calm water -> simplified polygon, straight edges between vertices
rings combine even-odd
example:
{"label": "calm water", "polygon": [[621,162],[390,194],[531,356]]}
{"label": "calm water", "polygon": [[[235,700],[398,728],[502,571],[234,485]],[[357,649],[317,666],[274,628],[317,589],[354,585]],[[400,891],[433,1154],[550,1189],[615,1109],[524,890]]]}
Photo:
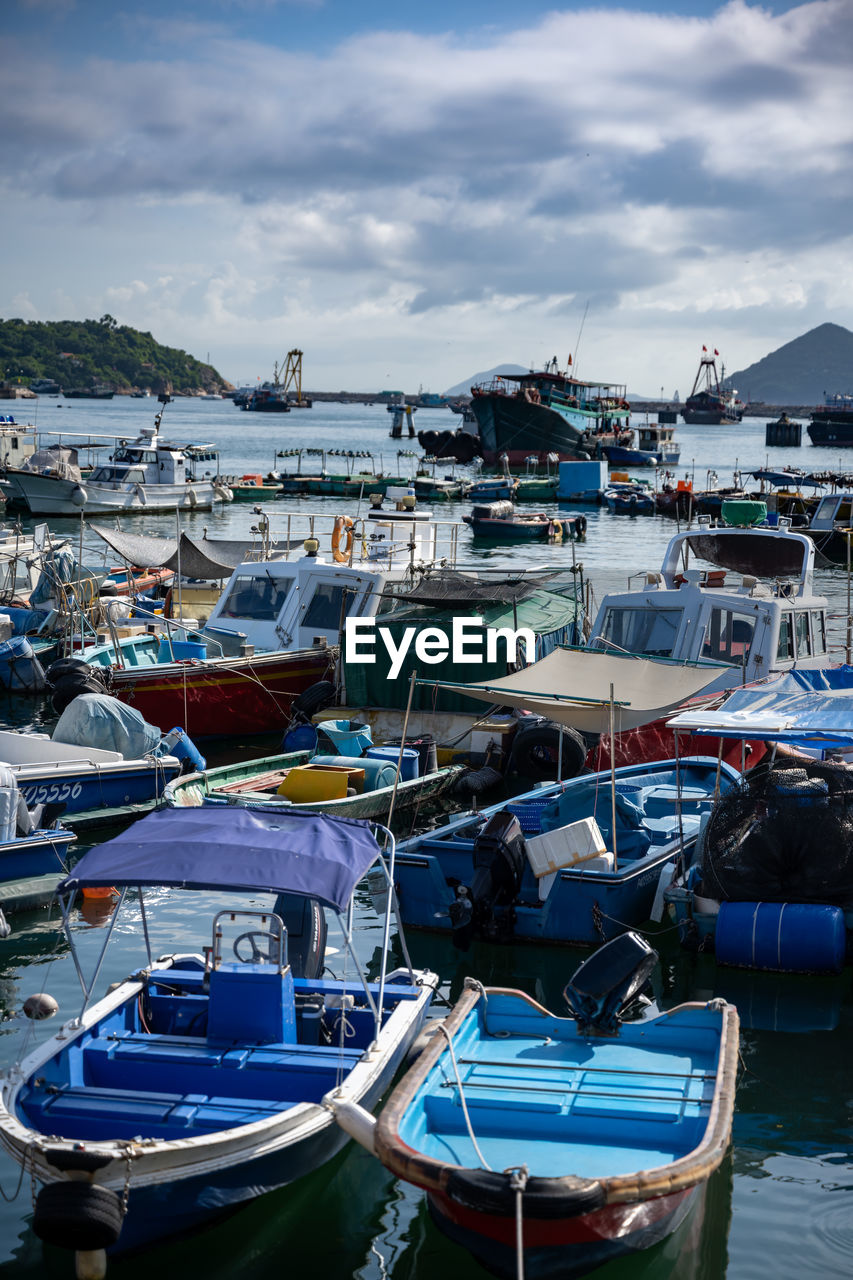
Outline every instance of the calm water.
{"label": "calm water", "polygon": [[[612,1264],[596,1273],[603,1280],[714,1280],[718,1277],[849,1277],[853,1271],[853,1127],[850,1063],[853,1058],[853,1008],[849,968],[840,979],[808,979],[717,970],[713,958],[680,953],[670,932],[657,938],[662,961],[654,981],[657,1007],[721,994],[737,1003],[743,1021],[742,1060],[731,1155],[708,1186],[705,1201],[670,1241],[630,1262]],[[352,1145],[336,1162],[289,1190],[257,1201],[244,1212],[191,1238],[110,1265],[110,1275],[135,1280],[145,1275],[271,1278],[309,1272],[329,1279],[478,1280],[486,1273],[433,1229],[421,1193],[395,1181],[368,1155]],[[394,471],[406,442],[389,441],[390,417],[382,407],[328,405],[280,418],[242,413],[229,403],[178,401],[166,408],[163,432],[176,439],[213,441],[221,450],[225,473],[267,471],[277,450],[307,445],[370,450]],[[81,995],[56,922],[37,914],[16,919],[13,936],[0,944],[0,1059],[3,1068],[51,1033],[56,1022],[33,1026],[17,1013],[27,996],[44,988],[59,1000],[61,1019],[79,1010]],[[468,972],[487,982],[520,986],[558,1012],[564,984],[583,954],[565,949],[476,947],[461,957],[443,940],[413,932],[409,937],[414,963],[440,973],[442,997],[453,1000]],[[599,596],[636,572],[656,567],[675,524],[658,517],[628,518],[592,509],[586,545],[578,552]],[[737,428],[679,428],[683,466],[702,487],[709,468],[728,479],[736,464],[748,469],[766,463],[763,421],[748,421]],[[72,1276],[71,1255],[43,1253],[28,1227],[32,1198],[27,1180],[13,1202],[0,1201],[0,1265],[9,1277]],[[210,922],[222,896],[162,892],[151,900],[154,953],[199,948],[209,940]],[[37,410],[40,429],[131,434],[153,415],[154,402],[123,399],[102,403],[41,401]],[[137,907],[131,903],[119,922],[98,989],[127,974],[143,957]],[[567,566],[572,560],[570,547],[474,550],[466,533],[462,539],[466,564]],[[188,532],[240,537],[257,518],[249,506],[236,504],[224,511],[187,517]],[[818,572],[818,588],[831,599],[836,645],[843,644],[847,574],[831,570]],[[829,451],[807,447],[769,451],[771,466],[794,464],[813,468],[846,465]],[[375,962],[380,938],[378,922],[365,897],[358,902],[360,954],[366,963]],[[103,918],[79,916],[76,935],[84,961],[92,963],[103,938]],[[6,723],[51,725],[50,709],[18,701],[5,706]],[[174,528],[171,518],[139,517],[123,521],[123,528],[167,536]],[[0,1187],[10,1197],[18,1183],[18,1168],[0,1155]],[[293,500],[286,507],[337,513],[340,499]],[[449,412],[419,410],[418,427],[456,426]],[[441,518],[458,518],[468,507],[441,504]],[[75,522],[56,521],[56,532],[78,532]],[[329,962],[341,972],[340,951]]]}

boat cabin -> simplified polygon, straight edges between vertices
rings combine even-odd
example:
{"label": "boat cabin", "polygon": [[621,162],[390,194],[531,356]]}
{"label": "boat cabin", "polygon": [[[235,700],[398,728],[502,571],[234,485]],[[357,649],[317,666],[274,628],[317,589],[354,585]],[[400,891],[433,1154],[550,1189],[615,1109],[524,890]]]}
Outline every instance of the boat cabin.
{"label": "boat cabin", "polygon": [[645,573],[641,588],[605,596],[592,629],[589,646],[684,662],[721,662],[732,668],[708,686],[707,693],[756,680],[774,671],[827,666],[827,598],[813,594],[814,546],[807,537],[785,530],[717,528],[707,524],[675,536],[668,545],[661,570]]}
{"label": "boat cabin", "polygon": [[822,497],[809,523],[809,529],[813,532],[830,532],[840,528],[850,528],[853,521],[853,495],[849,492],[837,492]]}
{"label": "boat cabin", "polygon": [[[217,637],[230,633],[259,650],[287,650],[339,644],[345,617],[369,617],[393,607],[395,593],[411,586],[413,573],[441,561],[452,567],[456,563],[456,525],[446,522],[444,533],[428,511],[379,509],[370,510],[364,519],[355,522],[338,516],[330,533],[320,533],[323,517],[312,517],[301,557],[243,563],[234,570],[204,629]],[[306,520],[302,514],[288,518],[287,527],[292,532],[295,520]]]}
{"label": "boat cabin", "polygon": [[159,485],[168,484],[181,485],[194,477],[187,463],[204,458],[215,461],[218,455],[208,446],[196,446],[167,442],[161,439],[155,426],[142,428],[139,437],[131,443],[122,441],[112,455],[109,462],[94,469],[89,479],[90,483]]}

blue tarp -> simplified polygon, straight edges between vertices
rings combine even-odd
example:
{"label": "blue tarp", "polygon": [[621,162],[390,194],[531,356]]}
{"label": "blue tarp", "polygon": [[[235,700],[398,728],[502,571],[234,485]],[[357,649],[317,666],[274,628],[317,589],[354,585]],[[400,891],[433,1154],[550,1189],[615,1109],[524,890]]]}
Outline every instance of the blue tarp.
{"label": "blue tarp", "polygon": [[782,673],[759,686],[733,690],[717,710],[683,712],[667,722],[670,728],[737,738],[749,738],[783,742],[815,748],[838,746],[853,747],[853,666],[842,666],[815,670],[796,670]]}
{"label": "blue tarp", "polygon": [[75,891],[83,886],[132,886],[155,885],[201,889],[247,889],[314,897],[340,912],[345,909],[359,880],[377,858],[379,848],[368,822],[313,813],[270,814],[235,807],[220,809],[170,809],[155,812],[136,822],[122,834],[86,853],[59,887],[59,892]]}

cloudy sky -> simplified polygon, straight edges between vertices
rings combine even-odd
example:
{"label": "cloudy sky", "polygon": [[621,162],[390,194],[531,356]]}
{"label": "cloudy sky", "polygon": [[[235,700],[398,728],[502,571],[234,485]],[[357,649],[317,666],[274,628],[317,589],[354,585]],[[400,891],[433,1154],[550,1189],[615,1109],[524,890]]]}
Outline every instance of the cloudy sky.
{"label": "cloudy sky", "polygon": [[624,0],[619,6],[484,0],[35,0],[5,0],[0,134],[3,267],[0,316],[34,319],[99,318],[104,312],[212,363],[234,383],[269,376],[291,346],[304,349],[304,383],[309,389],[442,389],[502,362],[535,365],[574,352],[578,376],[625,382],[635,394],[687,393],[703,342],[718,348],[732,371],[827,320],[853,328],[853,101],[851,0],[766,1]]}

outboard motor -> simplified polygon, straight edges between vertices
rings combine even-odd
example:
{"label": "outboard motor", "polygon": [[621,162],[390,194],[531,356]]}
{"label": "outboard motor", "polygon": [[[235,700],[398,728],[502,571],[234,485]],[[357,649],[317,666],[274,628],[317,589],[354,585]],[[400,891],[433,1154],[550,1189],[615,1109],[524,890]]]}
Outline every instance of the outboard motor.
{"label": "outboard motor", "polygon": [[474,873],[470,885],[460,884],[457,888],[457,898],[450,908],[454,945],[461,950],[467,950],[475,932],[488,937],[506,936],[511,930],[511,922],[494,920],[494,907],[512,903],[519,890],[526,861],[526,845],[518,818],[505,812],[498,812],[491,817],[474,841],[473,856]]}
{"label": "outboard motor", "polygon": [[658,953],[637,933],[628,932],[606,943],[577,969],[563,992],[571,1014],[577,1022],[582,1035],[617,1036],[623,1008],[639,997],[658,961]]}

